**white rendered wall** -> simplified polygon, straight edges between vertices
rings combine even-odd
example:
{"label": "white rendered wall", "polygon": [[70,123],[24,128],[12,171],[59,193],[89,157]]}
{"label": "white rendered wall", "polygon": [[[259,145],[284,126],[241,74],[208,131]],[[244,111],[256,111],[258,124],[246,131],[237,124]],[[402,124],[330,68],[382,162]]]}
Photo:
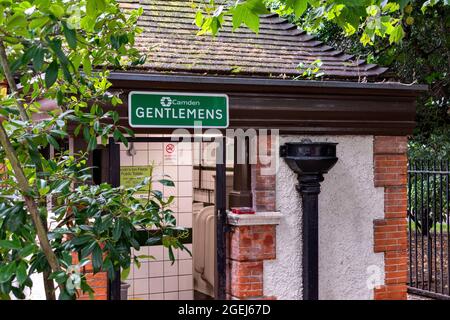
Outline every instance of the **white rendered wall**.
{"label": "white rendered wall", "polygon": [[[383,254],[373,253],[373,220],[384,217],[383,188],[375,188],[373,182],[373,136],[281,136],[279,145],[291,141],[300,141],[306,137],[314,141],[338,142],[337,153],[339,161],[325,177],[319,199],[319,299],[373,299],[373,288],[368,288],[368,283],[378,271],[382,283],[384,265]],[[295,188],[297,181],[296,176],[288,167],[282,159],[276,176],[277,190],[277,210],[284,214],[281,223],[277,226],[276,261],[264,261],[264,295],[275,296],[279,299],[302,299],[301,278],[301,199]]]}

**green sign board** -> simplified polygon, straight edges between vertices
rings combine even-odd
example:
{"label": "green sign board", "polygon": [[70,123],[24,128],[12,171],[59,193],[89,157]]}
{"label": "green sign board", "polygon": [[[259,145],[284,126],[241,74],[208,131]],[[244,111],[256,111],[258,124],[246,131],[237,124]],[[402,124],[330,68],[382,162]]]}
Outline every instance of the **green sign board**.
{"label": "green sign board", "polygon": [[227,128],[229,123],[229,111],[228,96],[221,94],[176,93],[170,92],[142,92],[134,91],[129,93],[128,109],[129,113],[129,123],[131,127],[140,128],[193,128],[197,127],[210,128]]}
{"label": "green sign board", "polygon": [[[121,166],[120,171],[120,182],[124,187],[129,188],[135,187],[137,184],[142,182],[146,177],[150,177],[151,167],[149,166]],[[143,190],[141,191],[148,191],[148,187]]]}

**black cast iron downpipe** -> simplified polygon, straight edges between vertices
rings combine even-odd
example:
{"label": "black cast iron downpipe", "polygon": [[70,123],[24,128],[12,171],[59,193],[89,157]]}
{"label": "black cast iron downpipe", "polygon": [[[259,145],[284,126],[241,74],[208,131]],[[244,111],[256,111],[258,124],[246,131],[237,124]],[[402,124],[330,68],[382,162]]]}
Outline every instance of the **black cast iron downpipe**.
{"label": "black cast iron downpipe", "polygon": [[336,143],[314,143],[310,141],[305,141],[298,143],[287,143],[280,148],[280,156],[283,157],[289,166],[298,176],[298,184],[296,188],[302,197],[302,204],[303,212],[302,225],[303,229],[302,236],[302,268],[303,300],[318,300],[319,294],[319,243],[318,220],[318,196],[320,192],[320,184],[324,179],[323,174],[327,173],[335,164],[338,159],[336,156]]}

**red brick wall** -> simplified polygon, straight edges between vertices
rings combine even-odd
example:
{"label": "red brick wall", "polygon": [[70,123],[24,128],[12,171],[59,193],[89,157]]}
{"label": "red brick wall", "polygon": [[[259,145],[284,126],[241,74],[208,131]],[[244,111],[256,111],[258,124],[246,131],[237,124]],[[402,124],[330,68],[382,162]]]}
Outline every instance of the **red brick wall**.
{"label": "red brick wall", "polygon": [[374,182],[376,187],[384,187],[384,219],[374,220],[374,251],[378,253],[384,253],[385,271],[385,283],[381,287],[375,288],[374,296],[376,300],[399,299],[407,299],[407,220],[406,222],[407,213],[407,137],[376,136],[374,139]]}
{"label": "red brick wall", "polygon": [[256,225],[254,226],[233,226],[229,237],[228,286],[227,285],[228,298],[235,299],[273,299],[273,297],[265,297],[263,291],[263,260],[275,259],[276,255],[275,247],[276,225]]}
{"label": "red brick wall", "polygon": [[[94,291],[94,300],[107,300],[107,272],[100,272],[96,274],[93,273],[93,270],[91,262],[82,268],[81,272],[86,275],[87,282],[91,287]],[[90,300],[89,294],[84,294],[80,293],[78,300]],[[78,259],[76,254],[72,254],[73,264],[78,264]]]}
{"label": "red brick wall", "polygon": [[[275,211],[276,207],[276,178],[274,172],[269,174],[266,169],[272,167],[269,161],[273,161],[272,156],[273,152],[271,142],[271,138],[268,136],[266,141],[262,140],[258,138],[258,154],[257,163],[252,166],[252,187],[254,207],[258,212],[271,211]],[[266,151],[259,152],[260,150],[260,143],[266,143]],[[265,156],[261,156],[262,153]]]}

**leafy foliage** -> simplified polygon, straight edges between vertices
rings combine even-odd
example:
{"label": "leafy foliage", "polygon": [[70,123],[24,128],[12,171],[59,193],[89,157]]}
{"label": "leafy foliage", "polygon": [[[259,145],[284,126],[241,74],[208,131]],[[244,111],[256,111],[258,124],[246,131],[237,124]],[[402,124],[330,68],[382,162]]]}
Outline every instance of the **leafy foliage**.
{"label": "leafy foliage", "polygon": [[[200,19],[196,21],[202,33],[209,32],[216,36],[222,24],[224,15],[228,14],[232,16],[234,30],[244,24],[254,31],[258,32],[259,20],[258,15],[267,13],[266,6],[283,16],[292,14],[300,25],[306,30],[315,31],[328,22],[335,24],[348,36],[359,33],[361,42],[365,45],[374,43],[377,38],[388,38],[390,43],[399,43],[405,35],[403,21],[407,24],[411,23],[410,11],[411,5],[417,1],[409,0],[325,0],[257,0],[235,1],[224,1],[217,4],[211,0],[202,6],[197,7],[202,16],[205,11],[207,19]],[[428,8],[441,3],[448,5],[448,1],[433,0],[422,2],[421,11],[425,12]]]}
{"label": "leafy foliage", "polygon": [[[106,269],[111,277],[120,268],[128,270],[132,259],[139,264],[139,257],[131,257],[130,248],[138,249],[137,232],[139,228],[156,229],[155,236],[172,252],[172,248],[184,248],[180,241],[174,217],[169,207],[174,198],[164,199],[161,192],[151,188],[154,177],[146,177],[143,183],[133,188],[114,188],[107,184],[93,186],[84,153],[70,155],[60,144],[71,134],[85,138],[87,151],[94,150],[99,142],[105,144],[110,136],[127,145],[126,137],[134,135],[132,131],[119,125],[117,111],[103,111],[106,105],[116,105],[122,102],[117,93],[110,92],[111,84],[108,80],[108,68],[122,68],[143,63],[146,59],[133,47],[136,34],[142,31],[135,24],[143,9],[123,12],[114,0],[33,0],[23,1],[1,0],[0,5],[0,80],[9,80],[10,94],[1,97],[0,110],[0,140],[0,163],[5,164],[0,173],[0,299],[9,299],[12,294],[18,298],[24,298],[24,289],[32,286],[31,274],[44,273],[47,297],[51,299],[55,291],[50,280],[54,280],[60,290],[60,299],[74,299],[80,292],[93,293],[83,274],[75,271],[91,262],[95,272]],[[149,193],[146,202],[136,200],[134,194],[145,186]],[[56,101],[59,109],[45,112],[42,107],[42,102]],[[44,156],[44,150],[51,146],[56,150],[56,157],[49,159]],[[172,182],[164,177],[159,183],[170,186]],[[72,261],[73,255],[78,255],[79,263],[74,265]],[[46,117],[38,121],[32,120],[44,113]],[[20,83],[17,90],[15,79]]]}

